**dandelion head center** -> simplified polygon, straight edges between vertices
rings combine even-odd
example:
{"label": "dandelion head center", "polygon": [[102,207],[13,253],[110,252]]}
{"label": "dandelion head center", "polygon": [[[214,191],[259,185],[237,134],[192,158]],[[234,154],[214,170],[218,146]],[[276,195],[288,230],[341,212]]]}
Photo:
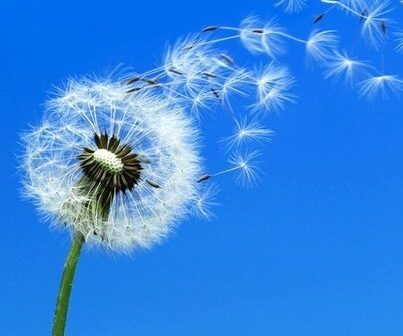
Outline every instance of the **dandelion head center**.
{"label": "dandelion head center", "polygon": [[118,174],[122,172],[124,168],[124,165],[121,158],[117,157],[117,155],[105,149],[96,149],[93,155],[95,163],[96,162],[105,170],[111,173],[112,174]]}
{"label": "dandelion head center", "polygon": [[84,148],[78,158],[83,173],[88,183],[98,190],[105,191],[112,194],[120,192],[130,191],[139,183],[144,162],[140,159],[139,155],[135,153],[130,145],[122,143],[120,139],[113,135],[111,137],[107,133],[94,135],[94,144],[93,148]]}

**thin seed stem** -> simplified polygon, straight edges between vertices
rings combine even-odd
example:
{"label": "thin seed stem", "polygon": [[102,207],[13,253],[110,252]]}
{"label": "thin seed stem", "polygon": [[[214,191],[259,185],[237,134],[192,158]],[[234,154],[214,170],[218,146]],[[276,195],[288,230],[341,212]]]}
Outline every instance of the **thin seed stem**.
{"label": "thin seed stem", "polygon": [[[291,40],[301,43],[305,44],[308,42],[305,40],[297,37],[280,31],[271,31],[264,28],[262,28],[263,32],[262,33],[258,32],[260,33],[253,32],[253,28],[251,31],[252,34],[261,35],[268,35],[272,34],[273,35],[278,35]],[[237,38],[241,36],[241,34],[237,34],[239,35],[234,35],[229,37],[210,41],[205,42],[207,43],[214,43],[229,39]],[[221,30],[225,30],[236,31],[240,32],[244,29],[240,28],[232,27],[220,27]]]}
{"label": "thin seed stem", "polygon": [[230,40],[239,38],[242,35],[232,35],[234,36],[230,36],[216,39],[212,40],[208,40],[204,42],[200,43],[196,43],[197,46],[201,46],[205,45],[214,44]]}
{"label": "thin seed stem", "polygon": [[74,238],[71,245],[68,255],[65,262],[64,267],[62,278],[59,289],[57,301],[55,311],[53,327],[52,336],[64,336],[69,302],[73,282],[76,269],[80,254],[84,241],[84,237],[80,234],[75,234]]}
{"label": "thin seed stem", "polygon": [[233,171],[235,171],[242,168],[243,167],[239,165],[231,168],[230,168],[217,172],[213,174],[210,174],[211,177],[215,177],[223,174],[229,173]]}

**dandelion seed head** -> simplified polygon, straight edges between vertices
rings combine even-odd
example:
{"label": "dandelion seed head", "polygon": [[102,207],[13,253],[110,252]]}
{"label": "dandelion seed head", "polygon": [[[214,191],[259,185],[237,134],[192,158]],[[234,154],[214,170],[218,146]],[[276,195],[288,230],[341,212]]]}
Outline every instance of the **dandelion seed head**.
{"label": "dandelion seed head", "polygon": [[95,162],[99,164],[103,169],[112,174],[118,174],[123,172],[124,165],[121,159],[115,154],[105,149],[97,149],[93,154],[93,158]]}
{"label": "dandelion seed head", "polygon": [[43,124],[25,135],[24,140],[26,151],[23,162],[23,167],[26,173],[24,182],[25,194],[35,201],[40,211],[58,227],[67,227],[83,234],[87,241],[119,251],[128,251],[138,247],[149,247],[168,235],[178,221],[187,214],[197,199],[198,187],[195,181],[200,174],[200,160],[198,152],[198,133],[181,107],[149,91],[145,91],[130,95],[126,93],[127,87],[119,82],[84,80],[79,81],[71,80],[48,105]]}

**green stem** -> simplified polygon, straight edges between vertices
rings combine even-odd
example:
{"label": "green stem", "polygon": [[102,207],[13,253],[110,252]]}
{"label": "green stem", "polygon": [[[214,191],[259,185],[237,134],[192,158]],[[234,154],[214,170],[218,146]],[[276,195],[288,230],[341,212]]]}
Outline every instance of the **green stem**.
{"label": "green stem", "polygon": [[55,312],[54,319],[52,335],[55,336],[63,336],[65,331],[66,321],[67,314],[71,291],[72,286],[77,265],[82,247],[84,242],[84,237],[80,234],[76,234],[72,242],[69,253],[66,259],[64,266],[63,274],[59,289]]}

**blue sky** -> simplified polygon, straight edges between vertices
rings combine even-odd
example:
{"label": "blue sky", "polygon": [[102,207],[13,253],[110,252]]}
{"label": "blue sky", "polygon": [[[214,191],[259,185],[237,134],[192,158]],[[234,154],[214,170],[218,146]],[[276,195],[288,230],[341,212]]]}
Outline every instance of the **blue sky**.
{"label": "blue sky", "polygon": [[[284,60],[299,81],[293,91],[298,97],[297,104],[289,105],[281,114],[268,116],[265,120],[277,135],[264,153],[263,179],[255,188],[241,189],[229,175],[219,181],[221,187],[214,219],[207,221],[192,218],[184,221],[172,237],[150,251],[140,251],[130,256],[117,255],[95,249],[86,249],[81,258],[74,287],[68,322],[68,335],[81,336],[227,335],[316,336],[383,335],[394,336],[403,335],[403,208],[402,149],[403,133],[402,96],[386,100],[376,99],[370,102],[357,97],[356,91],[325,80],[317,67],[306,65],[303,49],[295,46]],[[69,244],[69,234],[48,228],[40,219],[32,205],[21,199],[17,157],[22,151],[18,135],[30,125],[40,122],[44,103],[55,85],[60,85],[69,77],[95,74],[99,76],[109,75],[120,63],[142,72],[159,65],[166,43],[211,24],[237,25],[246,15],[256,14],[267,20],[274,15],[292,32],[307,36],[312,28],[312,17],[324,7],[317,4],[296,16],[286,15],[266,0],[149,1],[136,4],[132,1],[37,1],[3,1],[0,6],[1,44],[0,110],[2,154],[1,166],[0,239],[0,335],[49,335],[61,270]],[[215,135],[231,127],[219,116],[204,120],[204,154],[215,168]],[[348,48],[355,41],[357,22],[341,13],[320,24],[322,28],[338,28]],[[266,63],[268,59],[247,54],[239,43],[231,46],[239,51],[238,59],[249,65]],[[384,67],[389,71],[401,71],[401,56],[388,50]],[[379,57],[361,44],[357,47],[360,55],[379,62]]]}

